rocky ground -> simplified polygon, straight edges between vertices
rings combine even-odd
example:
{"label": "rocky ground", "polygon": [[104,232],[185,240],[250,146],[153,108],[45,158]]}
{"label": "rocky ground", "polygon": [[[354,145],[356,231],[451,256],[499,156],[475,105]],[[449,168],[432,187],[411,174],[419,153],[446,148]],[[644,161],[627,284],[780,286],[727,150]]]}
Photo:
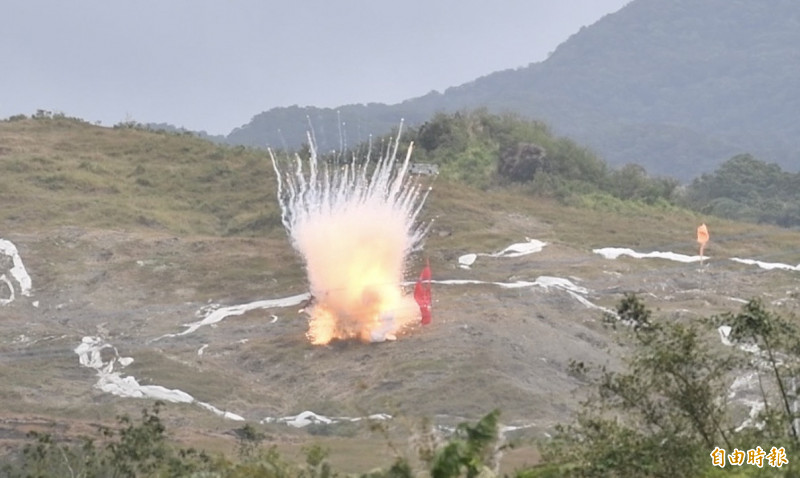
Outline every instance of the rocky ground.
{"label": "rocky ground", "polygon": [[[505,426],[524,427],[514,436],[543,437],[558,423],[568,421],[585,395],[581,382],[567,371],[570,360],[617,365],[620,352],[613,333],[602,325],[603,309],[612,309],[625,292],[636,292],[661,318],[688,320],[738,308],[743,300],[759,295],[785,312],[798,309],[798,272],[766,269],[711,257],[703,266],[660,259],[604,258],[590,250],[554,240],[551,230],[529,217],[527,236],[551,241],[542,251],[514,258],[479,256],[469,270],[458,267],[457,256],[469,251],[448,249],[449,233],[434,230],[426,251],[433,269],[434,319],[431,325],[408,330],[395,341],[369,344],[350,341],[315,347],[305,338],[306,322],[297,305],[254,309],[180,335],[187,323],[198,322],[218,309],[305,293],[303,269],[285,239],[182,237],[157,233],[69,228],[3,236],[14,243],[33,283],[30,297],[17,290],[14,301],[0,308],[0,442],[11,447],[30,429],[64,430],[71,434],[83,434],[95,423],[107,423],[120,413],[137,413],[149,399],[120,397],[99,388],[102,373],[117,372],[119,378],[134,377],[140,387],[158,386],[191,395],[192,400],[169,409],[170,421],[184,440],[225,448],[243,419],[253,424],[310,410],[325,417],[362,417],[374,414],[391,414],[393,427],[409,430],[424,416],[445,427],[477,418],[498,407]],[[352,438],[364,435],[355,424],[341,423],[326,430],[319,424],[299,433],[282,424],[266,425],[276,440],[301,444],[310,433]],[[76,350],[87,337],[109,346],[99,351],[100,366],[81,364]],[[421,267],[423,253],[410,260],[408,278],[412,280]],[[559,277],[566,288],[538,278]],[[488,283],[454,284],[450,280],[474,280]]]}

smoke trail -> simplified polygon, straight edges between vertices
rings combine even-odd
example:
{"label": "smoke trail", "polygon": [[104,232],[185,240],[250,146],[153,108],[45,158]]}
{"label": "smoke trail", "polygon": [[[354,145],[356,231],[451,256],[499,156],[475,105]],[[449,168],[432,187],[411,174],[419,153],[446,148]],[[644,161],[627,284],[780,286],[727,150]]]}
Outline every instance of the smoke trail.
{"label": "smoke trail", "polygon": [[403,295],[401,287],[406,259],[411,252],[419,248],[428,229],[416,221],[430,188],[422,192],[419,184],[409,178],[409,166],[413,142],[402,162],[396,161],[402,124],[396,140],[390,141],[384,154],[375,162],[371,162],[371,146],[365,161],[337,164],[319,159],[315,143],[309,132],[310,156],[306,161],[296,154],[294,162],[283,169],[270,151],[278,182],[278,198],[281,209],[281,218],[295,248],[303,257],[314,302],[310,309],[308,338],[315,344],[324,344],[333,339],[359,338],[364,341],[379,341],[390,339],[403,327],[419,319],[419,312],[413,299]]}

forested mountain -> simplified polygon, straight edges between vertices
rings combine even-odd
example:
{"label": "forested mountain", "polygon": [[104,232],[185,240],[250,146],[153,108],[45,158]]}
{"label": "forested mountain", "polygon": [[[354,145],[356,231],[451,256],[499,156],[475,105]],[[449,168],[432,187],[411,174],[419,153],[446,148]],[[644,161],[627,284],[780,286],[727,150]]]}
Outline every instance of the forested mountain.
{"label": "forested mountain", "polygon": [[493,73],[469,83],[395,104],[348,105],[333,109],[306,107],[276,108],[256,115],[251,122],[231,132],[226,139],[232,143],[258,146],[293,147],[305,142],[305,132],[311,122],[321,149],[329,149],[366,140],[370,134],[383,134],[405,117],[407,124],[421,124],[437,112],[485,107],[492,111],[510,111],[548,123],[553,130],[593,149],[612,165],[641,164],[651,173],[687,180],[710,171],[734,155],[746,153],[795,171],[800,161],[800,124],[795,120],[800,107],[800,3],[792,0],[761,2],[750,0],[635,0],[622,9],[581,30],[557,48],[547,60],[523,68]]}

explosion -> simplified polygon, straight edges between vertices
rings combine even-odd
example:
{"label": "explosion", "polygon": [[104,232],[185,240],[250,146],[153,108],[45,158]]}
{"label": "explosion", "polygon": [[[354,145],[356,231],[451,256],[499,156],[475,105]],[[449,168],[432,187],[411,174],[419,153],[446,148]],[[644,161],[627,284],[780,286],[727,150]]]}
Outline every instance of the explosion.
{"label": "explosion", "polygon": [[296,154],[294,166],[282,172],[274,156],[270,153],[278,181],[278,197],[282,214],[281,218],[295,248],[304,259],[313,302],[306,309],[309,314],[309,329],[306,335],[313,344],[325,344],[334,339],[359,339],[366,342],[392,340],[403,327],[420,320],[420,312],[413,298],[405,295],[401,287],[406,260],[410,253],[419,248],[427,229],[416,222],[430,187],[423,194],[419,184],[410,180],[408,172],[413,142],[402,162],[397,161],[400,130],[396,140],[390,142],[384,154],[376,161],[370,161],[370,152],[362,162],[320,161],[313,139],[309,133],[310,157],[305,161]]}

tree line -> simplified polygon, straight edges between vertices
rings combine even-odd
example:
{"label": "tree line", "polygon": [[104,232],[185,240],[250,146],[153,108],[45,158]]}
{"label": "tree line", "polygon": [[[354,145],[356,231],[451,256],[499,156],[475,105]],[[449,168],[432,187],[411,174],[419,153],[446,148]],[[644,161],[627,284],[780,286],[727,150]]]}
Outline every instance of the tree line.
{"label": "tree line", "polygon": [[436,164],[443,177],[486,189],[494,187],[517,187],[530,194],[553,197],[566,201],[582,196],[601,195],[649,204],[669,204],[728,219],[790,227],[800,227],[800,173],[786,172],[777,164],[761,161],[749,154],[736,155],[719,166],[715,172],[704,174],[683,187],[678,180],[670,177],[653,177],[639,164],[630,164],[614,169],[591,151],[568,138],[555,136],[545,123],[525,119],[513,114],[496,114],[480,109],[452,114],[438,113],[430,120],[406,133],[405,138],[415,142],[414,161]]}
{"label": "tree line", "polygon": [[777,164],[760,161],[749,154],[742,154],[733,157],[724,163],[713,173],[703,175],[696,179],[688,186],[684,199],[685,204],[701,212],[731,219],[752,222],[773,224],[785,227],[800,227],[800,173],[786,172]]}

